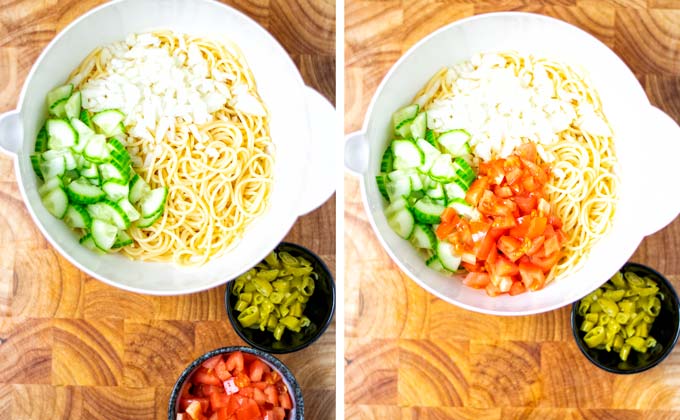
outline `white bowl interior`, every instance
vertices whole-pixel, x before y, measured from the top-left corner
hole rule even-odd
[[[499,13],[479,16],[454,23],[432,34],[418,43],[396,64],[384,79],[369,109],[364,130],[370,151],[368,167],[363,181],[365,198],[374,227],[387,250],[398,265],[425,289],[449,302],[472,310],[503,315],[513,315],[543,312],[571,303],[598,287],[619,269],[635,250],[645,233],[636,227],[635,218],[642,209],[639,199],[645,168],[635,156],[640,144],[638,111],[650,105],[643,90],[632,73],[614,53],[595,38],[575,27],[548,17],[523,13]],[[466,287],[458,279],[440,274],[426,267],[422,256],[407,242],[397,236],[389,227],[383,214],[384,204],[374,180],[379,170],[381,155],[391,138],[390,117],[395,110],[409,103],[430,77],[443,67],[467,60],[477,52],[511,50],[554,58],[586,70],[602,99],[604,110],[615,132],[615,145],[619,163],[620,199],[611,230],[593,249],[581,269],[537,292],[490,298],[484,292]]]
[[[78,19],[55,39],[41,56],[27,79],[20,103],[24,137],[18,157],[20,180],[28,206],[40,228],[53,245],[74,264],[94,277],[124,289],[153,294],[176,294],[193,292],[213,287],[233,278],[258,262],[280,242],[295,221],[299,213],[296,207],[301,191],[301,181],[308,155],[309,138],[302,79],[297,69],[285,51],[269,33],[248,17],[229,7],[207,0],[125,0],[104,5]],[[29,156],[33,149],[36,135],[45,118],[45,95],[52,88],[64,82],[72,70],[97,46],[125,39],[127,35],[157,28],[165,28],[192,34],[226,36],[240,46],[255,77],[259,92],[270,112],[271,132],[275,148],[274,183],[268,211],[251,225],[242,241],[224,256],[197,268],[181,268],[170,263],[154,263],[134,261],[119,255],[97,255],[79,245],[77,236],[45,210],[37,193],[37,180],[31,168]]]

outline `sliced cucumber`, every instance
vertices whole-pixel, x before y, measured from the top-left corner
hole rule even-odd
[[[103,254],[103,251],[97,247],[91,234],[87,232],[87,234],[80,238],[79,243],[85,247],[99,254]]]
[[[460,157],[455,157],[453,164],[456,174],[456,176],[460,179],[469,187],[476,178],[474,171],[467,161]]]
[[[431,227],[428,225],[417,223],[414,228],[414,230],[410,240],[413,245],[417,248],[424,249],[435,249],[437,243],[437,239],[435,234]]]
[[[404,207],[399,210],[392,212],[387,218],[388,225],[401,237],[405,239],[409,239],[414,231],[415,224],[415,220],[413,215],[409,209]]]
[[[63,119],[49,119],[46,123],[46,128],[48,136],[48,149],[62,149],[74,146],[78,140],[78,134],[68,121]]]
[[[432,187],[428,188],[425,190],[425,194],[429,197],[433,199],[446,199],[446,194],[443,185],[439,183],[434,183]]]
[[[98,219],[94,219],[92,222],[92,237],[95,244],[98,248],[104,251],[109,251],[115,242],[119,229],[114,225]]]
[[[43,176],[45,180],[46,179],[63,176],[66,170],[66,165],[64,155],[52,156],[49,160],[43,160],[40,164],[40,172]]]
[[[87,211],[93,219],[97,219],[114,225],[119,229],[127,229],[130,225],[130,221],[125,211],[116,203],[109,200],[104,200],[87,206]]]
[[[34,148],[34,152],[41,153],[46,151],[48,147],[48,136],[45,124],[39,131],[36,137],[36,142]]]
[[[86,160],[87,163],[82,164],[79,166],[80,174],[84,177],[88,179],[97,179],[99,184],[100,176],[98,166],[94,163]]]
[[[123,182],[119,180],[110,179],[103,182],[102,188],[106,194],[108,199],[114,201],[118,201],[123,198],[127,198],[129,193],[129,185],[127,182]]]
[[[141,216],[135,207],[131,204],[127,198],[121,198],[117,203],[126,214],[131,222],[137,221]]]
[[[42,173],[41,167],[40,166],[43,161],[42,155],[40,154],[31,154],[30,157],[31,164],[34,171],[38,178],[42,180],[44,179]]]
[[[79,205],[75,204],[69,204],[63,219],[66,224],[71,228],[90,229],[91,220],[90,216],[86,210],[86,209]]]
[[[466,131],[461,129],[456,129],[444,133],[439,136],[437,140],[440,145],[449,153],[454,156],[457,156],[469,153],[469,147],[466,145],[472,136]]]
[[[121,141],[116,138],[111,138],[108,142],[108,147],[110,151],[112,158],[118,162],[123,165],[130,165],[131,161],[129,153]]]
[[[393,122],[393,126],[396,131],[399,126],[405,121],[414,119],[418,113],[420,107],[416,104],[412,104],[404,107],[398,110],[393,114],[392,118]]]
[[[386,183],[386,175],[382,174],[376,176],[376,183],[379,191],[384,198],[384,199],[388,201],[391,199],[390,198],[387,192]]]
[[[135,173],[135,174],[130,182],[130,191],[129,198],[131,203],[135,204],[139,202],[143,197],[149,194],[151,190],[148,184],[139,175]]]
[[[45,207],[52,215],[60,219],[63,218],[67,210],[68,204],[68,199],[67,195],[62,188],[58,187],[53,189],[43,196],[42,195],[42,200]]]
[[[105,194],[103,190],[96,186],[91,184],[86,178],[80,178],[70,183],[67,187],[67,193],[70,201],[80,204],[92,204],[97,202],[104,198]]]
[[[434,270],[446,273],[449,271],[445,269],[442,264],[437,255],[436,254],[432,256],[426,261],[426,265],[430,268]]]
[[[62,118],[66,117],[66,111],[65,109],[68,99],[61,99],[53,104],[49,109],[48,113],[49,111],[50,116],[58,118]]]
[[[108,161],[111,157],[109,149],[106,142],[106,136],[99,134],[97,134],[90,137],[84,149],[83,156],[92,162],[97,163],[103,163]]]
[[[463,198],[455,197],[448,201],[448,206],[456,210],[457,214],[470,218],[472,215],[473,207]]]
[[[92,121],[96,127],[100,129],[102,133],[108,137],[111,137],[119,133],[120,129],[119,125],[124,120],[125,116],[122,112],[116,109],[110,109],[98,113],[92,116]]]
[[[60,86],[48,92],[46,98],[46,103],[49,110],[55,103],[61,100],[65,100],[69,98],[73,91],[73,84],[68,84],[66,85]]]
[[[405,170],[396,170],[391,172],[387,175],[387,179],[391,182],[400,182],[404,178],[410,179],[411,187],[411,192],[423,190],[423,185],[422,180],[419,173],[414,169],[407,169]]]
[[[385,208],[385,216],[388,217],[399,211],[403,209],[408,208],[408,203],[406,199],[402,197],[397,198],[397,199],[390,203],[390,205]]]
[[[79,116],[80,121],[81,121],[87,125],[90,129],[94,130],[94,124],[93,124],[89,113],[86,109],[82,109]]]
[[[445,241],[440,241],[437,246],[436,250],[438,258],[442,265],[446,270],[454,272],[458,270],[461,260],[460,256],[455,255],[453,245]]]
[[[159,213],[150,217],[146,218],[142,217],[136,222],[136,226],[139,228],[146,228],[151,226],[158,220],[162,217],[163,213],[164,212],[159,212]]]
[[[162,213],[167,196],[168,191],[166,187],[160,187],[152,190],[139,202],[142,217],[149,218],[159,213]]]
[[[436,147],[438,146],[437,136],[434,131],[428,129],[426,132],[424,139],[433,146]]]
[[[391,145],[394,158],[393,165],[395,169],[401,169],[416,168],[420,166],[424,163],[424,153],[416,146],[415,142],[408,140],[394,140]]]
[[[418,167],[418,170],[424,173],[428,173],[433,164],[435,159],[441,155],[441,152],[435,147],[430,144],[430,143],[423,139],[419,139],[415,142],[419,149],[423,152],[424,156],[424,161],[422,165]]]
[[[65,116],[70,119],[73,118],[78,118],[81,111],[81,105],[82,107],[81,98],[81,91],[77,91],[70,96],[65,104]]]
[[[440,215],[445,210],[445,206],[433,200],[428,197],[424,197],[416,202],[413,208],[414,215],[417,220],[422,223],[435,224],[440,222]]]
[[[412,119],[405,120],[400,123],[395,129],[395,135],[403,139],[411,138],[412,137],[411,132],[411,126],[415,119],[416,118],[412,118]]]
[[[110,180],[115,180],[121,183],[126,183],[129,181],[131,168],[130,168],[129,164],[125,166],[114,160],[107,163],[103,163],[99,165],[99,172],[103,181]]]
[[[392,152],[392,147],[388,146],[383,154],[381,161],[380,171],[383,173],[387,173],[392,171],[393,169],[393,164],[394,156]]]
[[[434,160],[429,171],[429,176],[434,180],[438,182],[444,183],[448,183],[454,180],[456,174],[450,154],[442,154]]]
[[[422,112],[417,115],[411,124],[410,129],[413,139],[424,139],[426,134],[427,126],[427,119],[426,112]]]
[[[38,188],[38,193],[41,197],[45,195],[53,190],[57,188],[63,188],[64,185],[61,179],[57,177],[52,178],[48,178],[44,184]]]
[[[455,198],[460,198],[464,199],[468,188],[465,184],[456,179],[452,182],[444,185],[444,191],[445,189],[447,200],[451,200]]]
[[[398,199],[411,194],[412,190],[411,177],[404,177],[397,180],[388,182],[386,186],[386,191],[388,195],[390,203]]]
[[[133,240],[126,231],[122,230],[120,230],[117,234],[116,239],[112,247],[114,249],[120,248],[129,245],[133,243]]]

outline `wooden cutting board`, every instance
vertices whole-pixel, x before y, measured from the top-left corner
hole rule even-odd
[[[398,269],[381,247],[368,222],[356,179],[345,175],[345,321],[345,405],[347,418],[376,419],[396,418],[421,419],[608,419],[623,420],[680,419],[680,347],[676,349],[663,364],[642,374],[627,376],[611,375],[593,366],[581,355],[571,336],[568,307],[536,316],[507,318],[481,315],[449,305],[421,289]],[[411,46],[428,33],[448,23],[478,13],[513,10],[529,11],[557,17],[579,26],[609,45],[637,74],[652,102],[680,122],[680,0],[660,0],[448,1],[444,0],[380,1],[347,0],[345,15],[346,102],[344,130],[348,133],[360,129],[370,99],[387,70]],[[680,219],[643,242],[631,260],[647,264],[666,274],[680,291]]]
[[[223,346],[244,344],[231,328],[223,303],[224,286],[201,293],[177,297],[153,297],[129,293],[108,286],[83,274],[59,255],[47,242],[33,223],[19,193],[11,159],[0,156],[0,419],[165,419],[170,390],[181,371],[195,358],[209,350]],[[297,2],[285,0],[237,0],[227,2],[254,18],[274,35],[292,56],[307,83],[321,92],[331,101],[335,100],[335,5],[329,0],[304,0]],[[0,113],[15,108],[22,84],[31,66],[45,45],[64,27],[103,0],[0,0]],[[335,418],[335,326],[334,322],[321,339],[309,348],[280,358],[291,368],[301,385],[309,420]],[[299,220],[285,239],[309,247],[335,269],[335,197],[322,207]]]

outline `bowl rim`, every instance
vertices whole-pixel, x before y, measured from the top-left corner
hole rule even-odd
[[[519,17],[535,19],[568,28],[580,33],[592,43],[600,44],[610,50],[614,56],[632,75],[633,73],[625,62],[608,46],[598,38],[577,26],[561,19],[537,13],[517,11],[501,11],[484,13],[455,20],[427,34],[410,47],[389,69],[375,90],[364,114],[364,118],[361,128],[357,131],[365,137],[368,131],[379,95],[393,75],[414,52],[431,39],[458,26],[478,20],[507,17]],[[376,200],[370,200],[366,184],[373,175],[367,168],[364,172],[358,174],[362,199],[362,203],[367,214],[369,223],[381,246],[399,268],[405,274],[420,287],[429,293],[446,302],[463,309],[483,314],[499,316],[519,316],[532,315],[549,312],[569,305],[574,302],[561,302],[538,308],[526,310],[511,310],[484,309],[469,304],[460,300],[456,300],[446,296],[414,274],[390,247],[380,230],[371,210],[371,204]],[[650,105],[649,100],[639,82],[636,89],[645,101],[643,105]],[[627,257],[630,258],[645,236],[640,234]],[[601,285],[595,285],[588,291],[584,292],[582,298]]]
[[[282,241],[273,249],[276,250],[281,246],[287,246],[298,249],[311,255],[321,266],[323,270],[327,273],[330,285],[331,297],[329,316],[325,320],[323,324],[312,338],[299,345],[284,349],[275,349],[263,346],[247,337],[241,330],[237,323],[238,322],[234,314],[234,309],[230,302],[230,295],[234,283],[234,279],[228,281],[224,296],[224,303],[227,314],[232,327],[239,337],[251,346],[262,351],[274,354],[283,354],[292,353],[306,348],[319,340],[331,324],[335,314],[336,298],[336,290],[335,279],[324,260],[314,252],[301,245],[290,242]]]
[[[679,322],[672,339],[670,345],[666,347],[658,358],[654,362],[628,370],[619,369],[603,365],[596,361],[585,348],[582,339],[579,334],[579,329],[576,323],[577,312],[579,302],[583,299],[579,299],[572,304],[570,319],[570,323],[573,337],[576,344],[582,354],[595,366],[610,373],[627,375],[643,372],[656,366],[666,359],[672,352],[680,336],[680,309],[677,317]],[[618,270],[621,271],[629,267],[633,267],[648,271],[657,277],[655,279],[660,279],[672,293],[676,305],[680,308],[680,299],[671,282],[665,276],[655,269],[640,263],[628,261]]]
[[[73,255],[60,245],[45,223],[39,218],[30,201],[25,181],[22,176],[19,161],[21,153],[17,153],[11,156],[15,164],[14,169],[16,180],[20,194],[33,223],[38,229],[45,239],[61,256],[87,275],[110,286],[129,292],[152,296],[176,296],[197,293],[212,289],[226,283],[226,279],[222,278],[212,283],[196,287],[189,284],[182,288],[155,290],[121,283],[83,265],[77,257]],[[93,7],[73,19],[52,38],[48,44],[43,47],[39,55],[33,62],[22,85],[15,108],[19,116],[23,120],[25,100],[29,87],[35,76],[39,67],[56,44],[60,43],[69,31],[77,25],[103,10],[127,3],[131,3],[136,0],[113,0]],[[286,50],[275,36],[267,29],[247,14],[233,6],[214,0],[193,0],[220,7],[227,12],[247,22],[271,40],[285,56],[295,70],[293,76],[298,82],[302,89],[305,85],[301,73]],[[292,227],[299,216],[295,210],[291,210],[290,215],[286,216],[285,222],[289,222]],[[263,257],[254,259],[260,260],[269,253],[271,249],[264,249],[259,252]],[[161,264],[174,264],[170,261],[165,262],[153,262],[143,261],[144,263]],[[280,234],[280,241],[285,235],[285,229]],[[25,137],[22,132],[21,142],[26,141]]]
[[[294,389],[289,389],[289,393],[293,397],[295,410],[295,420],[304,420],[304,401],[300,385],[292,372],[286,365],[273,355],[260,350],[245,346],[227,346],[211,350],[203,354],[190,363],[180,374],[173,387],[170,394],[168,404],[168,420],[175,420],[176,413],[175,408],[182,388],[193,372],[205,361],[215,356],[219,355],[232,353],[238,351],[251,354],[265,361],[276,368],[282,374],[282,378],[290,382],[290,386]]]

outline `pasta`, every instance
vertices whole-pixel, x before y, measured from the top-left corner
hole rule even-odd
[[[509,69],[528,86],[547,93],[548,106],[555,104],[566,106],[564,114],[572,116],[552,141],[539,131],[538,138],[530,138],[533,134],[520,134],[522,141],[535,141],[538,145],[539,156],[546,162],[550,163],[553,175],[546,186],[550,204],[563,224],[562,229],[566,236],[562,249],[563,256],[547,275],[546,283],[575,270],[583,263],[593,246],[611,227],[618,198],[617,193],[616,159],[611,129],[604,115],[598,94],[579,73],[569,66],[559,62],[511,52],[500,52],[477,58],[450,68],[444,68],[434,75],[412,101],[428,111],[438,101],[460,95],[455,81],[467,73],[485,64],[483,60],[497,60],[491,66]],[[497,150],[512,150],[511,144],[500,144]],[[516,131],[522,133],[526,125],[518,121]],[[474,84],[479,80],[469,79],[465,83]],[[476,150],[477,154],[489,151]]]
[[[141,122],[126,120],[128,135],[124,142],[133,157],[135,169],[151,187],[167,186],[169,191],[163,218],[147,229],[131,228],[133,244],[121,249],[124,254],[135,259],[157,261],[171,261],[180,265],[201,265],[235,246],[250,223],[266,210],[272,184],[273,146],[269,132],[269,117],[257,92],[254,78],[242,54],[233,43],[163,31],[136,36],[155,45],[156,51],[164,50],[166,55],[179,61],[205,63],[204,68],[197,64],[193,67],[206,72],[204,80],[228,87],[227,98],[240,90],[241,96],[251,100],[250,108],[234,106],[234,96],[211,113],[193,111],[193,117],[160,118],[155,127],[144,128],[143,119],[147,115],[140,115]],[[127,52],[125,44],[94,50],[71,75],[71,81],[85,90],[110,76],[112,69],[112,53]],[[208,94],[206,101],[208,108],[215,99]],[[252,112],[253,107],[264,112]]]

